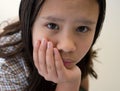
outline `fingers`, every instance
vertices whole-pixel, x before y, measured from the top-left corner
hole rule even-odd
[[[47,40],[43,39],[40,44],[39,40],[34,47],[33,53],[34,63],[36,67],[38,70],[38,71],[40,74],[41,75],[44,77],[45,77],[45,79],[49,80],[50,78],[55,81],[55,80],[57,77],[57,75],[55,63],[54,53],[53,46],[52,42],[47,42]]]
[[[55,59],[55,63],[57,72],[58,78],[62,78],[63,74],[65,74],[65,68],[61,57],[59,52],[57,48],[54,48]]]
[[[44,39],[40,42],[39,40],[34,47],[33,52],[34,63],[40,75],[42,76],[47,80],[52,81],[56,83],[60,80],[58,79],[59,77],[62,78],[64,73],[65,73],[64,68],[65,68],[63,63],[62,60],[62,59],[58,50],[56,49],[58,48],[53,48],[53,46],[52,42],[46,42],[48,41]]]
[[[39,64],[39,70],[38,68],[39,73],[43,76],[47,74],[46,60],[46,52],[47,44],[47,40],[43,39],[40,46],[38,50],[38,64],[39,62],[38,66]]]
[[[35,44],[35,45],[33,49],[33,55],[34,63],[37,69],[39,68],[38,53],[38,50],[40,45],[40,41],[37,41]]]
[[[55,63],[54,59],[55,61],[54,56],[53,46],[52,42],[48,42],[47,46],[46,57],[46,65],[48,74],[45,76],[46,80],[51,80],[55,82],[56,82],[57,77],[56,66],[55,68]]]
[[[40,75],[43,76],[46,80],[54,82],[59,84],[62,83],[69,82],[78,81],[79,78],[80,80],[80,76],[81,74],[79,68],[76,66],[71,69],[67,69],[64,65],[62,59],[62,58],[57,48],[53,48],[53,46],[52,42],[46,42],[48,41],[44,39],[40,42],[39,40],[35,45],[33,51],[33,55],[34,63]]]

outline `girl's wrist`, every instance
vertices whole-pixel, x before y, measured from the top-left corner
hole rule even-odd
[[[73,82],[63,83],[57,84],[56,91],[79,91],[80,85],[80,79],[79,81]]]

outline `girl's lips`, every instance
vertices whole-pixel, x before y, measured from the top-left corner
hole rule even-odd
[[[63,60],[64,66],[68,68],[70,68],[74,65],[74,61],[70,60]]]

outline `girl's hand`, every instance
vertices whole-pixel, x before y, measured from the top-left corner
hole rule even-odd
[[[46,80],[51,81],[55,83],[60,84],[65,83],[63,84],[69,83],[73,83],[71,84],[78,82],[80,86],[81,77],[81,73],[80,69],[76,66],[70,69],[67,69],[64,65],[62,59],[58,50],[56,49],[58,48],[53,48],[53,46],[52,42],[46,42],[48,41],[44,39],[40,42],[39,40],[34,47],[33,54],[34,62],[37,69],[40,75],[44,77]]]

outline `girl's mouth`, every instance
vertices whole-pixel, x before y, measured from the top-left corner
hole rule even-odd
[[[63,60],[64,66],[67,68],[72,68],[74,65],[75,64],[74,61],[70,60]]]

